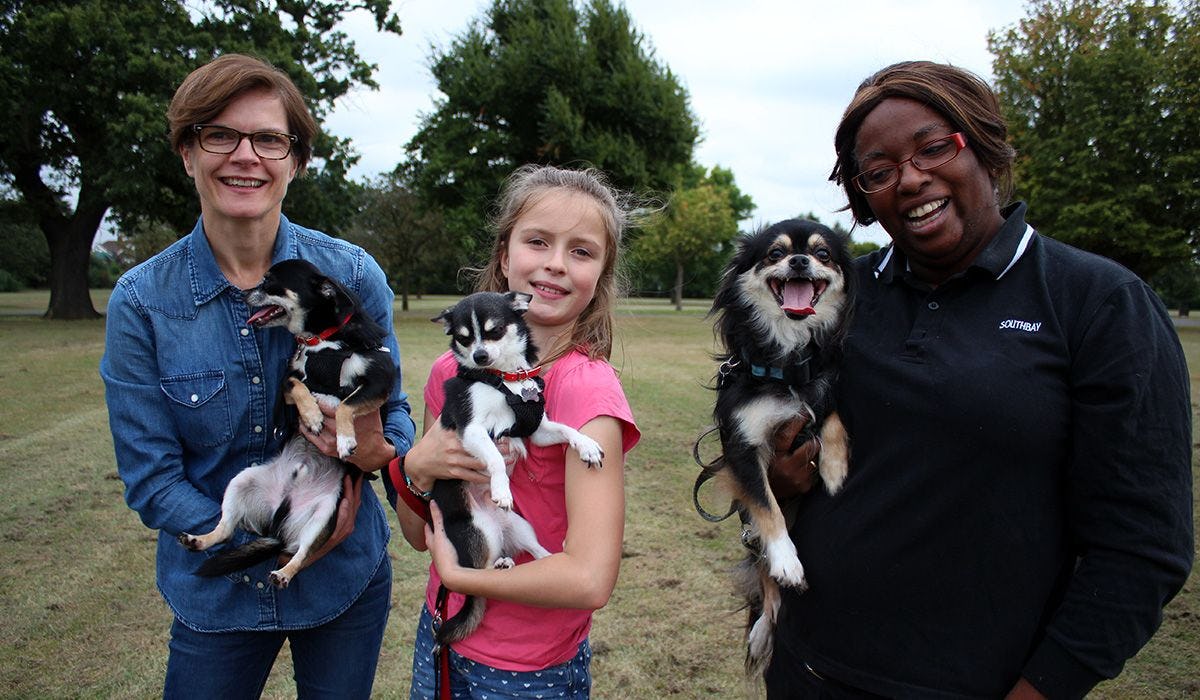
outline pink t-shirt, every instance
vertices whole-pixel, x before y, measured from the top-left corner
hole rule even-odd
[[[493,667],[513,671],[535,671],[565,662],[576,654],[578,645],[589,634],[592,612],[588,610],[537,607],[489,599],[481,625],[472,635],[453,646],[458,653]],[[606,360],[591,360],[577,350],[557,360],[544,375],[546,414],[553,420],[577,429],[596,417],[611,416],[621,423],[624,454],[631,450],[641,437],[614,369]],[[565,498],[565,445],[539,447],[525,441],[530,456],[515,465],[510,481],[516,510],[531,523],[540,543],[553,554],[562,551],[568,525]],[[458,366],[449,351],[435,361],[423,394],[430,415],[439,416],[444,404],[444,381],[455,374]],[[427,605],[433,611],[440,578],[432,565],[427,590]],[[462,595],[451,594],[448,611],[452,616],[462,604]],[[532,559],[526,553],[516,560],[519,565]]]

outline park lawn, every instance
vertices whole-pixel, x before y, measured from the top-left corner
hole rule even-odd
[[[0,479],[6,495],[0,508],[0,615],[5,643],[0,648],[0,698],[153,697],[160,695],[170,614],[154,586],[154,536],[123,503],[97,367],[103,348],[103,321],[44,321],[38,316],[47,304],[44,292],[0,294],[0,416]],[[633,300],[621,307],[614,360],[644,435],[626,467],[628,510],[622,574],[610,604],[596,613],[593,631],[595,698],[704,698],[742,695],[739,601],[731,595],[727,572],[741,556],[736,523],[707,524],[694,513],[690,489],[697,470],[690,457],[692,441],[707,424],[713,395],[705,386],[713,373],[711,328],[702,316],[707,304],[691,300],[680,313],[661,300]],[[1200,657],[1200,605],[1195,574],[1167,610],[1162,629],[1116,681],[1100,685],[1093,697],[1196,697],[1200,692],[1194,661]],[[392,516],[393,604],[375,687],[379,698],[406,697],[414,630],[426,579],[427,556],[408,549]],[[422,384],[432,361],[446,347],[446,336],[429,319],[454,300],[448,296],[412,299],[410,311],[397,311],[396,327],[403,354],[404,384],[420,423]],[[286,649],[268,684],[266,697],[294,696]],[[1182,329],[1181,336],[1193,375],[1193,406],[1198,401],[1195,370],[1200,367],[1200,330]],[[106,293],[93,294],[102,309]]]

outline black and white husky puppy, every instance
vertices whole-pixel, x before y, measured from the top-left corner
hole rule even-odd
[[[818,472],[830,494],[839,491],[847,475],[849,446],[846,432],[834,409],[831,393],[852,306],[848,240],[823,225],[803,220],[786,220],[743,238],[724,273],[710,313],[716,317],[715,331],[724,347],[716,380],[717,398],[713,416],[722,444],[722,457],[711,466],[735,499],[755,551],[743,566],[743,592],[749,605],[747,671],[760,674],[770,660],[781,585],[806,588],[804,572],[780,508],[767,482],[776,431],[786,422],[804,415],[811,420],[796,444],[818,433],[822,442]]]
[[[260,539],[208,558],[196,572],[203,576],[217,576],[241,570],[282,553],[293,555],[287,564],[270,573],[270,582],[285,589],[309,556],[332,535],[344,474],[363,477],[357,466],[341,461],[352,454],[356,444],[353,420],[358,415],[378,409],[390,394],[396,374],[381,326],[363,311],[358,297],[334,279],[325,276],[312,264],[299,259],[282,261],[271,267],[258,287],[247,296],[248,305],[261,308],[246,321],[253,327],[285,326],[296,338],[297,350],[291,359],[283,399],[296,405],[301,419],[313,433],[321,432],[325,420],[317,401],[336,407],[337,448],[342,460],[324,455],[300,435],[291,438],[279,456],[267,464],[248,467],[232,479],[223,496],[221,520],[212,532],[199,536],[182,533],[178,540],[190,550],[201,551],[228,540],[239,527],[259,535]]]
[[[445,403],[439,420],[444,427],[457,432],[465,450],[485,463],[490,479],[489,488],[457,480],[436,480],[432,497],[442,511],[446,534],[457,550],[460,565],[475,568],[511,568],[514,555],[524,550],[538,559],[550,555],[539,543],[531,525],[512,509],[513,503],[505,460],[494,440],[507,436],[519,455],[525,454],[523,437],[540,446],[567,443],[590,468],[601,468],[603,451],[595,441],[571,427],[546,419],[543,392],[544,384],[535,365],[537,352],[523,318],[532,297],[528,294],[481,292],[468,296],[433,319],[442,322],[458,365],[457,374],[444,383]],[[442,625],[437,634],[440,644],[460,641],[476,629],[484,613],[484,600],[476,596],[468,596],[461,611]]]

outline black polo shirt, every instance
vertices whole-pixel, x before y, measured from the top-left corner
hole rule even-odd
[[[1184,582],[1192,560],[1190,381],[1176,333],[1161,302],[1137,276],[1113,262],[1038,235],[1024,220],[1024,203],[1005,210],[1006,224],[969,269],[934,289],[910,276],[903,254],[890,247],[855,261],[859,296],[837,391],[838,408],[851,436],[851,471],[844,488],[836,497],[814,492],[803,500],[793,531],[810,586],[808,593],[786,593],[775,660],[792,668],[800,662],[852,686],[893,697],[1000,697],[1023,675],[1044,692],[1074,697],[1116,672],[1158,628],[1162,607]]]

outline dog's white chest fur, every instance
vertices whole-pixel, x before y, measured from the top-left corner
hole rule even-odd
[[[497,436],[512,428],[516,420],[514,412],[509,406],[506,398],[502,392],[492,386],[479,382],[471,383],[468,391],[470,396],[473,416],[472,423],[476,423],[485,429],[490,435]],[[510,391],[514,388],[509,386]]]

